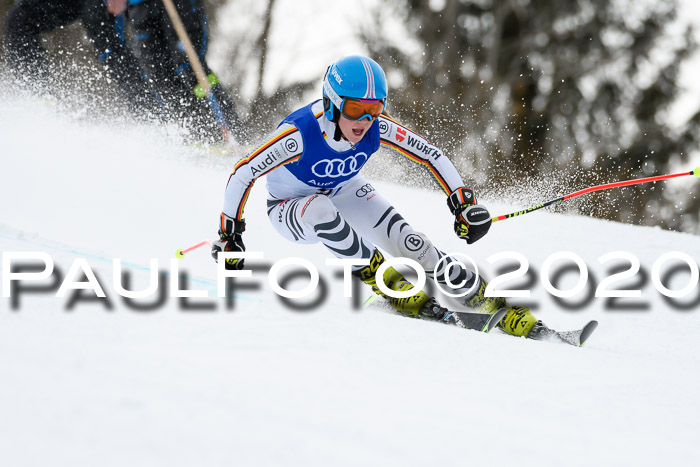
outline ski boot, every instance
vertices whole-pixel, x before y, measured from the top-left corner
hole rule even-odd
[[[479,278],[479,283],[476,293],[465,302],[467,306],[479,312],[484,313],[492,314],[503,308],[507,310],[506,314],[502,320],[497,324],[497,327],[509,334],[518,337],[525,337],[532,338],[531,333],[536,331],[539,333],[549,329],[532,315],[527,307],[509,305],[504,297],[486,297],[484,295],[487,284],[483,279]]]
[[[384,258],[380,251],[375,248],[369,264],[361,269],[352,273],[363,282],[371,286],[374,293],[388,300],[394,309],[407,316],[432,320],[449,322],[450,319],[454,320],[448,310],[440,306],[436,299],[429,297],[424,291],[418,291],[412,296],[405,298],[397,298],[391,297],[382,292],[377,285],[376,273],[380,265],[384,262]],[[406,291],[415,288],[403,275],[392,267],[388,267],[383,275],[384,284],[392,291]]]

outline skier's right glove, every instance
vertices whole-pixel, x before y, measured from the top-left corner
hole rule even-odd
[[[214,259],[218,262],[218,254],[221,252],[240,252],[245,251],[245,246],[242,240],[242,234],[245,229],[245,224],[244,220],[237,220],[230,217],[222,212],[220,218],[219,239],[213,242],[211,253]],[[225,260],[225,268],[228,270],[241,270],[244,266],[244,258],[230,258]]]
[[[451,193],[447,199],[447,203],[453,215],[455,215],[454,230],[458,237],[466,240],[468,244],[472,244],[484,236],[489,231],[492,221],[489,212],[484,206],[478,205],[472,190],[462,186]]]

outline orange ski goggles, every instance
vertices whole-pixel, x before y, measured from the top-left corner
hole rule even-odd
[[[366,99],[344,98],[340,110],[341,114],[346,118],[353,121],[360,120],[364,118],[369,118],[371,121],[379,117],[385,106],[385,99],[378,100],[374,99]]]

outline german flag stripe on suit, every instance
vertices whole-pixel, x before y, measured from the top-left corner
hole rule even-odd
[[[265,152],[272,145],[299,130],[295,127],[291,127],[275,135],[259,147],[248,156],[240,160],[234,167],[234,169],[229,178],[229,179],[242,167],[251,162],[254,162],[255,157]],[[236,211],[236,219],[240,221],[243,217],[243,211],[255,181],[255,180],[250,182],[243,195]],[[281,166],[293,162],[298,161],[301,156],[301,154],[290,159],[279,165],[271,167],[269,170],[259,175],[260,176],[264,175]]]

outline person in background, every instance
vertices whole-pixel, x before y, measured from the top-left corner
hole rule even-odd
[[[247,138],[246,132],[237,113],[234,101],[222,86],[217,76],[206,63],[205,58],[209,41],[209,34],[206,14],[202,0],[172,0],[204,69],[218,108],[212,109],[187,57],[184,46],[177,34],[161,0],[108,0],[114,12],[123,12],[128,6],[128,16],[133,35],[133,49],[145,73],[152,81],[163,101],[169,114],[183,121],[194,135],[213,142],[222,139],[222,120],[238,143],[244,143]]]
[[[4,34],[7,62],[18,86],[37,89],[50,89],[56,77],[52,74],[48,54],[41,42],[41,35],[80,20],[96,52],[99,63],[103,65],[109,77],[115,81],[133,114],[150,117],[159,116],[161,106],[144,77],[137,59],[127,47],[124,33],[125,19],[123,15],[110,13],[104,0],[18,0],[7,14],[4,25]],[[75,75],[74,79],[89,83],[90,80]],[[91,91],[88,84],[86,92]]]

